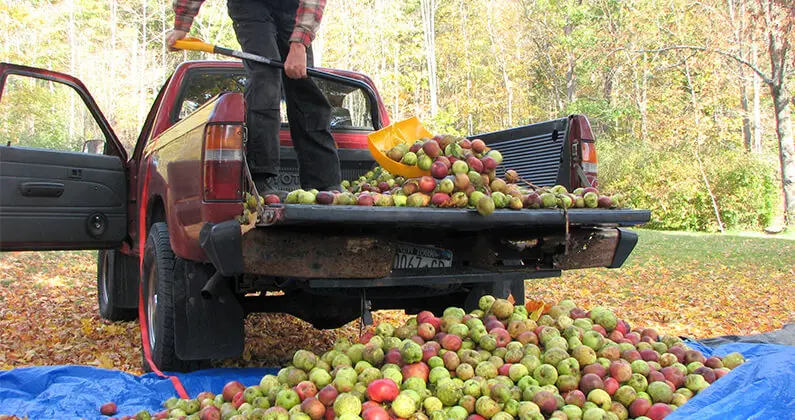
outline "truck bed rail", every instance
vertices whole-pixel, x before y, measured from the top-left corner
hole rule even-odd
[[[473,209],[453,209],[400,207],[340,206],[312,205],[273,205],[266,208],[270,213],[259,226],[314,225],[348,225],[355,226],[376,225],[380,226],[396,225],[403,227],[454,228],[458,230],[482,230],[496,228],[537,226],[542,227],[565,226],[567,217],[562,209],[506,210],[496,210],[489,216],[482,216]],[[570,225],[607,225],[627,227],[647,223],[650,219],[650,211],[630,209],[577,209],[568,209],[568,221]]]

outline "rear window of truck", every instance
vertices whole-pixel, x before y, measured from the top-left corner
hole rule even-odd
[[[178,110],[173,117],[175,122],[185,118],[215,96],[223,92],[243,92],[248,79],[244,71],[230,70],[223,71],[213,70],[199,70],[189,73],[178,99],[176,109]],[[331,104],[331,128],[336,131],[347,130],[362,130],[373,131],[373,126],[370,99],[361,88],[334,81],[314,79]],[[283,128],[289,127],[285,101],[282,97],[280,114]]]

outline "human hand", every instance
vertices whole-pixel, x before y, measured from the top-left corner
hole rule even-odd
[[[166,39],[166,44],[169,51],[177,51],[179,50],[173,47],[176,41],[180,40],[185,38],[188,32],[180,30],[174,29],[167,34]]]
[[[306,47],[302,44],[293,41],[290,45],[290,49],[284,64],[284,71],[287,76],[292,79],[301,79],[307,77],[306,64],[307,60],[306,53]]]

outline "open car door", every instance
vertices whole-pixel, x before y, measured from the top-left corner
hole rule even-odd
[[[65,74],[24,66],[0,63],[0,250],[104,249],[118,247],[127,234],[127,176],[125,167],[127,153],[84,85],[77,79]]]

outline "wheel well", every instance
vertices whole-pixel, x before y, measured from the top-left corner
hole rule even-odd
[[[148,233],[151,227],[154,223],[162,222],[166,222],[165,206],[161,197],[160,196],[156,196],[151,198],[148,207],[146,217],[147,215],[146,227]]]

